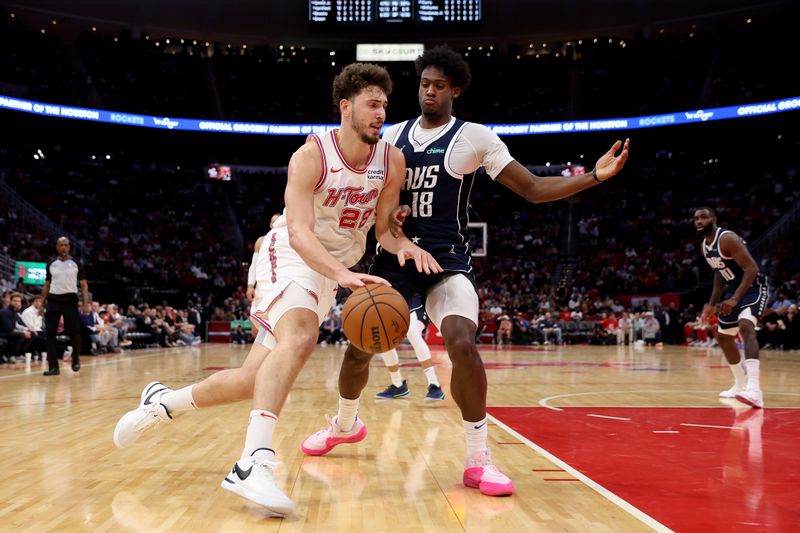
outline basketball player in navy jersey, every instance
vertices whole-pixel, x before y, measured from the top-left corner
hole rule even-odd
[[[451,392],[460,409],[466,438],[467,455],[463,483],[487,495],[499,496],[513,494],[514,483],[493,465],[487,444],[486,373],[475,342],[479,306],[467,233],[467,205],[476,171],[483,166],[490,177],[531,202],[538,203],[562,199],[609,179],[622,169],[628,157],[630,140],[618,141],[599,159],[591,172],[575,177],[542,177],[534,175],[510,155],[505,144],[487,127],[452,117],[453,103],[470,83],[470,67],[459,54],[446,47],[428,49],[415,62],[420,79],[418,93],[422,116],[388,128],[383,137],[402,150],[406,160],[407,174],[400,201],[404,206],[393,213],[393,231],[396,236],[405,235],[433,256],[445,271],[439,275],[420,275],[413,269],[397,267],[391,253],[380,251],[369,272],[385,278],[409,300],[414,293],[424,294],[428,316],[441,330],[452,364]],[[302,446],[304,453],[322,456],[338,444],[357,442],[352,436],[363,430],[364,422],[356,416],[360,395],[367,383],[371,356],[350,345],[345,354],[339,378],[340,408],[328,427],[308,437]]]
[[[713,288],[709,302],[704,306],[703,315],[708,315],[718,311],[718,331],[717,340],[728,362],[734,377],[734,386],[718,395],[724,398],[735,398],[743,403],[759,408],[763,407],[763,394],[760,388],[759,377],[760,368],[759,351],[755,328],[758,319],[765,308],[768,297],[768,285],[766,277],[761,273],[743,241],[735,232],[718,227],[716,213],[711,207],[699,207],[694,214],[694,222],[697,234],[703,237],[701,248],[704,257],[714,272]],[[736,334],[741,335],[744,344],[746,375],[741,363],[741,356],[736,344]]]
[[[438,380],[431,356],[431,352],[423,336],[429,320],[425,311],[424,303],[418,294],[412,298],[410,305],[410,322],[407,335],[407,339],[412,346],[428,382],[427,394],[424,398],[425,401],[441,401],[445,399],[445,395]],[[385,364],[390,373],[391,383],[385,390],[376,394],[377,399],[394,399],[407,397],[410,393],[407,381],[402,378],[399,363],[399,358],[396,348],[381,354]]]

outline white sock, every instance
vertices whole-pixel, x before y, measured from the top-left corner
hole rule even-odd
[[[347,432],[352,429],[357,417],[358,409],[360,398],[354,399],[353,400],[344,398],[340,396],[339,401],[339,408],[337,416],[337,422],[339,426],[343,431]]]
[[[760,366],[760,359],[746,359],[745,363],[747,370],[747,389],[754,390],[760,390],[759,376]]]
[[[381,355],[387,368],[399,365],[399,357],[397,351],[394,349],[383,353]],[[398,371],[389,371],[391,379],[392,384],[397,387],[402,387],[402,377],[398,367]]]
[[[193,385],[191,385],[186,387],[163,394],[160,401],[167,409],[170,415],[174,416],[175,414],[186,410],[197,409],[197,407],[194,403],[192,393]]]
[[[437,377],[434,366],[431,366],[423,370],[428,381],[429,385],[434,385],[440,388],[440,384]]]
[[[250,412],[249,422],[247,430],[245,444],[240,461],[244,461],[250,457],[254,451],[263,448],[270,449],[272,436],[278,419],[277,415],[269,411],[255,409]]]
[[[487,448],[488,430],[488,419],[485,415],[483,419],[477,422],[473,422],[462,420],[462,424],[465,434],[467,449],[467,457],[471,456],[474,452]]]
[[[742,361],[735,364],[729,364],[730,369],[734,377],[735,381],[735,386],[737,389],[741,389],[745,387],[746,382],[746,378]]]

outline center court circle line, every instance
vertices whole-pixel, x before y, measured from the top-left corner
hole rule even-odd
[[[703,390],[630,390],[626,391],[597,391],[589,392],[571,393],[549,396],[538,401],[539,405],[546,408],[557,411],[562,411],[565,409],[550,405],[549,402],[556,399],[579,396],[586,396],[602,394],[632,394],[643,393],[647,394],[664,393],[698,393],[707,394],[716,393],[715,391]],[[779,395],[800,396],[800,393],[770,392],[769,395]],[[715,406],[675,406],[673,407],[688,408],[692,407],[699,408],[707,408]],[[630,406],[601,406],[604,407],[632,407]],[[788,410],[794,407],[787,407]],[[663,406],[654,406],[658,408]],[[599,406],[591,406],[594,407],[601,407]]]

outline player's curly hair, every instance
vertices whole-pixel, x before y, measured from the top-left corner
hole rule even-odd
[[[450,78],[452,86],[461,88],[462,91],[466,90],[471,81],[471,73],[470,66],[459,53],[444,45],[440,45],[426,50],[415,60],[415,64],[417,75],[421,76],[423,70],[429,66],[434,66],[440,68],[446,76]]]
[[[333,102],[338,108],[339,102],[343,99],[351,100],[356,96],[364,89],[371,86],[376,86],[382,89],[388,97],[391,93],[393,84],[390,75],[386,69],[378,65],[366,63],[355,63],[345,66],[340,73],[334,78],[333,85]]]

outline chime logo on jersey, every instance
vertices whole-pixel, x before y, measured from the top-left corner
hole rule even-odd
[[[341,200],[346,206],[363,205],[368,205],[379,196],[379,192],[376,188],[364,193],[364,187],[341,187],[339,188],[331,188],[327,189],[328,195],[323,203],[324,207],[335,207]]]

